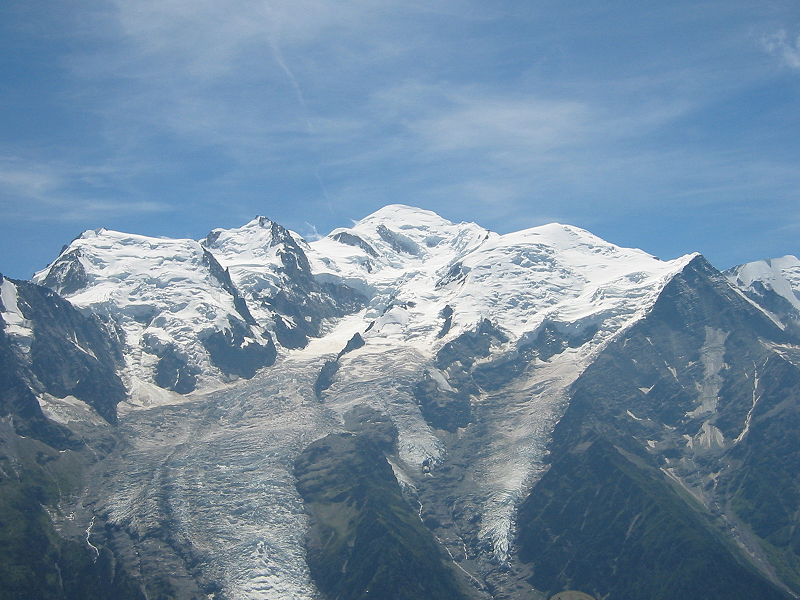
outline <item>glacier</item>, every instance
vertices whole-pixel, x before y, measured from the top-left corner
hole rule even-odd
[[[479,579],[498,576],[498,565],[510,565],[517,507],[547,468],[547,443],[569,400],[569,388],[601,350],[649,312],[664,288],[696,255],[663,261],[637,249],[620,248],[572,225],[550,224],[500,236],[473,223],[453,223],[429,211],[393,204],[311,243],[261,216],[235,230],[215,229],[203,240],[171,240],[103,230],[82,233],[34,280],[55,289],[81,310],[97,315],[118,332],[125,349],[124,380],[131,393],[119,409],[122,447],[95,467],[80,517],[86,527],[99,514],[107,525],[127,530],[135,541],[169,528],[171,542],[191,556],[198,579],[216,582],[223,597],[273,600],[319,598],[305,562],[303,545],[308,519],[293,483],[292,463],[305,446],[329,433],[345,431],[345,414],[354,407],[366,405],[389,417],[398,430],[397,453],[389,458],[399,481],[420,504],[420,515],[449,512],[450,521],[434,532],[462,569]],[[216,363],[206,340],[218,334],[237,352],[250,345],[274,349],[274,359],[247,373],[228,372]],[[418,384],[427,378],[435,399],[457,397],[469,407],[467,421],[444,429],[424,412]],[[182,361],[174,382],[157,376],[167,349]],[[317,380],[325,364],[336,362],[336,372],[321,390]],[[461,344],[477,344],[486,351],[468,359],[458,354]],[[195,377],[191,389],[175,387],[184,371]],[[455,489],[461,506],[436,506]],[[361,335],[363,346],[341,353],[355,334]],[[456,464],[460,480],[439,474]]]

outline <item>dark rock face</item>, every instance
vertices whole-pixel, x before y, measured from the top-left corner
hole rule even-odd
[[[460,284],[465,281],[469,271],[470,270],[460,263],[455,263],[441,279],[437,282],[436,287],[438,290],[451,284]]]
[[[327,598],[404,600],[457,600],[474,597],[473,592],[462,582],[434,537],[423,525],[414,508],[404,499],[390,466],[377,445],[364,435],[332,434],[311,444],[294,463],[297,487],[312,517],[312,527],[308,543],[308,560],[313,578]]]
[[[223,268],[208,250],[203,249],[203,262],[208,268],[212,276],[219,281],[222,286],[234,299],[234,305],[238,313],[247,324],[254,325],[255,321],[250,312],[244,299],[243,299],[231,280],[229,272]]]
[[[276,348],[270,336],[266,333],[267,343],[263,345],[258,343],[251,337],[247,328],[230,319],[230,328],[223,331],[214,332],[203,340],[203,344],[209,353],[210,361],[226,374],[232,374],[247,378],[252,378],[258,369],[274,364],[277,354]]]
[[[796,479],[784,470],[798,468],[800,440],[797,427],[800,371],[771,349],[787,341],[787,334],[739,295],[703,260],[698,258],[668,284],[648,316],[607,347],[574,384],[570,405],[553,433],[550,468],[521,507],[518,520],[520,557],[533,567],[532,585],[551,592],[574,587],[606,598],[789,598],[787,586],[797,587],[796,529],[800,496]],[[737,546],[739,542],[749,548],[746,554]]]
[[[365,405],[359,405],[349,410],[344,416],[345,427],[351,432],[367,439],[381,450],[387,453],[394,453],[398,435],[398,430],[389,416]]]
[[[376,230],[380,237],[385,241],[397,252],[408,254],[414,256],[418,256],[421,250],[417,243],[401,233],[389,229],[381,223]]]
[[[426,421],[432,426],[438,429],[454,432],[459,428],[467,426],[472,420],[471,399],[470,391],[478,391],[468,385],[458,388],[451,386],[451,389],[442,389],[438,381],[427,370],[414,388],[414,396]]]
[[[160,387],[183,394],[191,393],[196,388],[199,371],[196,367],[189,365],[187,360],[181,356],[174,348],[170,347],[160,353],[160,357],[154,372],[154,381]]]
[[[483,389],[493,391],[501,388],[505,383],[521,374],[533,360],[547,361],[554,356],[561,353],[568,348],[576,348],[591,340],[597,331],[597,326],[588,326],[583,329],[574,331],[563,331],[558,324],[550,321],[545,321],[532,339],[523,341],[516,349],[491,360],[475,366],[471,372],[473,381]]]
[[[772,585],[736,556],[735,552],[710,525],[705,516],[694,511],[664,479],[660,472],[601,438],[581,444],[558,458],[519,512],[520,534],[520,560],[533,563],[532,585],[552,594],[566,588],[581,590],[607,599],[644,598],[658,600],[670,600],[675,598],[784,599],[789,596]]]
[[[334,378],[339,369],[340,365],[338,359],[326,361],[323,365],[314,384],[315,396],[321,400],[323,392],[329,388],[333,384]]]
[[[288,260],[288,253],[284,258],[293,267],[286,271],[292,273],[285,289],[271,296],[256,299],[276,315],[275,322],[275,335],[281,345],[288,348],[300,348],[306,346],[310,337],[318,337],[322,332],[321,328],[325,319],[342,316],[360,309],[366,301],[361,295],[343,285],[318,283],[311,274],[304,253],[302,257],[306,260]]]
[[[15,372],[25,385],[36,392],[46,392],[58,397],[73,395],[91,406],[106,420],[113,423],[116,419],[116,405],[127,396],[117,371],[122,362],[122,354],[113,332],[95,317],[83,315],[68,302],[47,288],[23,281],[10,280],[16,286],[18,307],[31,326],[32,336],[29,340],[20,340],[4,335],[1,343],[5,350],[7,365],[3,372]],[[21,345],[30,344],[26,352]]]
[[[63,295],[69,295],[80,290],[85,288],[89,282],[87,274],[83,266],[80,261],[80,249],[76,249],[68,253],[61,255],[42,283],[47,287],[54,290]]]
[[[48,420],[42,412],[35,395],[31,390],[25,378],[25,369],[20,368],[19,359],[12,350],[12,345],[3,327],[0,331],[0,414],[4,417],[11,417],[14,431],[19,435],[43,440],[55,448],[62,449],[80,445],[78,440],[66,429]]]
[[[112,551],[104,547],[94,552],[81,538],[63,537],[56,532],[51,517],[43,506],[56,506],[82,487],[81,474],[86,452],[61,453],[58,449],[36,440],[16,437],[5,423],[0,428],[0,583],[0,600],[14,600],[25,598],[66,600],[118,598],[122,600],[142,600],[146,598],[132,574]]]
[[[323,365],[314,384],[314,388],[315,394],[318,399],[322,399],[323,393],[326,390],[332,385],[335,377],[340,367],[340,359],[346,354],[364,346],[365,342],[360,333],[356,332],[341,351],[337,355],[335,359],[326,361]]]
[[[337,356],[337,359],[348,353],[360,348],[364,346],[365,342],[361,334],[357,332],[352,337],[347,343]]]
[[[484,319],[475,331],[465,333],[445,345],[437,354],[435,362],[437,368],[445,369],[457,362],[470,366],[474,363],[475,359],[489,356],[492,342],[507,342],[507,337],[488,320]]]
[[[725,456],[731,461],[731,467],[720,479],[718,486],[719,501],[728,504],[737,517],[749,526],[764,546],[765,552],[779,563],[778,573],[795,592],[800,591],[800,516],[796,508],[800,505],[800,390],[800,367],[779,357],[771,356],[759,372],[761,393],[751,415],[750,426],[744,439]]]
[[[443,338],[450,330],[452,326],[452,318],[454,313],[453,308],[448,304],[441,312],[440,316],[444,319],[442,326],[438,334],[437,333],[437,338]]]
[[[370,244],[360,237],[354,234],[347,232],[340,232],[332,236],[333,239],[343,244],[358,247],[365,251],[366,253],[374,258],[378,258],[378,253]]]
[[[442,347],[435,359],[435,367],[445,373],[449,382],[448,387],[443,387],[437,379],[428,372],[423,375],[423,379],[415,386],[414,395],[427,422],[435,428],[453,432],[469,424],[472,420],[471,397],[479,393],[480,389],[474,378],[474,367],[476,359],[490,356],[492,344],[507,342],[507,337],[488,320],[483,320],[475,331],[464,333]],[[452,310],[446,317],[452,318]]]

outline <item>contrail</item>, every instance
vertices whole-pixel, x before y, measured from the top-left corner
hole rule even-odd
[[[274,59],[286,76],[295,92],[298,102],[302,108],[304,121],[307,129],[310,134],[316,134],[313,126],[308,116],[309,112],[303,91],[296,77],[285,61],[281,47],[277,40],[277,35],[273,35],[270,40],[270,46],[273,52]]]
[[[284,73],[291,85],[294,91],[302,112],[302,117],[305,123],[307,132],[312,140],[316,140],[316,132],[309,117],[310,112],[307,105],[303,91],[296,77],[291,69],[286,62],[279,42],[277,32],[273,32],[269,42],[275,61]],[[317,157],[314,173],[324,199],[330,212],[333,212],[333,206],[326,187],[322,179],[320,171],[320,162],[319,157],[321,153],[317,144],[315,144],[315,150]]]

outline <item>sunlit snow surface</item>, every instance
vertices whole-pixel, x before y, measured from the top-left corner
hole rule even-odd
[[[207,333],[230,329],[230,319],[242,321],[231,294],[214,274],[202,246],[194,240],[157,238],[102,229],[83,233],[64,250],[61,256],[76,262],[85,273],[86,283],[79,289],[66,293],[56,286],[56,290],[78,307],[112,318],[125,331],[127,374],[133,385],[140,381],[151,381],[153,369],[161,352],[166,348],[174,348],[191,365],[200,369],[202,373],[219,376],[219,372],[210,362],[201,341]],[[51,270],[60,266],[58,260],[34,276],[34,282],[45,283]],[[261,341],[256,331],[253,336]]]
[[[370,314],[378,320],[369,335],[379,343],[398,341],[417,344],[429,350],[474,327],[486,317],[516,339],[535,331],[547,317],[576,332],[593,324],[614,332],[634,316],[641,316],[654,301],[664,284],[693,257],[689,256],[673,261],[662,261],[642,251],[617,247],[577,227],[552,224],[500,236],[471,223],[453,224],[432,213],[395,205],[377,211],[348,230],[336,230],[328,237],[312,243],[311,263],[322,277],[337,277],[373,292]],[[439,342],[435,337],[441,326],[440,311],[448,305],[454,310],[451,334]],[[373,257],[360,247],[334,241],[343,231],[357,237],[376,250],[378,257]]]
[[[5,325],[5,331],[8,335],[19,338],[26,338],[32,336],[32,330],[28,321],[23,314],[18,304],[18,295],[16,286],[9,279],[4,279],[0,285],[0,303],[2,306],[0,312],[0,317],[3,321]]]
[[[470,223],[455,224],[429,212],[395,204],[309,245],[292,236],[306,253],[317,280],[348,285],[368,297],[363,311],[328,324],[328,333],[301,350],[280,353],[278,362],[249,381],[205,386],[188,399],[139,380],[131,406],[124,407],[121,425],[131,447],[116,460],[108,511],[110,520],[144,534],[168,516],[178,538],[201,557],[201,571],[222,585],[226,597],[278,600],[316,597],[303,556],[306,518],[291,475],[294,458],[312,441],[342,427],[342,416],[355,405],[367,404],[389,415],[399,430],[398,456],[393,465],[408,485],[435,488],[437,472],[422,474],[422,462],[442,463],[459,448],[474,452],[463,468],[467,499],[479,515],[480,528],[467,539],[444,539],[455,555],[488,553],[484,560],[505,561],[512,543],[516,508],[546,467],[546,448],[554,426],[566,407],[569,386],[609,341],[648,312],[663,288],[693,257],[662,261],[639,250],[618,248],[577,227],[553,224],[501,236]],[[545,323],[566,335],[593,332],[581,346],[567,349],[545,361],[537,359],[499,389],[472,398],[476,423],[449,437],[432,430],[421,414],[412,390],[427,370],[444,390],[450,386],[443,372],[433,371],[433,360],[441,347],[463,333],[473,331],[486,318],[500,329],[508,341],[494,343],[491,360],[531,342]],[[230,268],[234,281],[249,282],[251,289],[280,284],[270,240],[257,219],[240,229],[215,231],[220,263]],[[203,280],[197,272],[176,282],[178,296],[159,296],[163,256],[137,264],[122,246],[102,259],[121,273],[139,268],[151,271],[154,280],[129,272],[123,281],[143,281],[141,289],[165,314],[184,315],[215,290],[211,286],[195,298],[191,279]],[[317,399],[312,385],[324,362],[334,357],[357,331],[366,345],[341,357],[339,371],[322,399]],[[85,292],[94,298],[83,305],[105,302],[128,308],[140,292],[105,279]],[[199,246],[182,240],[189,255],[188,266],[195,265]],[[223,302],[206,316],[210,322],[233,308]],[[445,308],[453,310],[450,328],[443,334]],[[179,318],[189,328],[206,322]],[[172,340],[179,340],[178,331],[168,330]]]
[[[298,235],[288,231],[264,217],[258,217],[241,227],[232,229],[214,229],[202,243],[215,257],[224,268],[228,269],[231,277],[240,292],[248,302],[249,310],[260,324],[269,324],[274,317],[271,312],[265,308],[259,298],[272,296],[286,286],[287,275],[281,272],[281,254],[287,251],[286,246],[287,242],[305,246],[305,242]]]
[[[733,268],[729,276],[732,282],[746,289],[755,289],[755,284],[760,284],[781,296],[795,309],[800,311],[800,259],[792,255],[768,260],[762,260],[749,263]]]

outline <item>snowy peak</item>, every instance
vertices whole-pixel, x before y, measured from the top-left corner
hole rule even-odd
[[[746,289],[755,290],[761,286],[778,294],[796,308],[800,310],[800,259],[792,255],[787,255],[783,257],[756,261],[735,267],[726,273],[735,284]]]
[[[261,259],[268,258],[275,253],[272,249],[282,244],[296,245],[303,242],[299,236],[264,216],[258,216],[241,227],[229,229],[215,228],[200,243],[205,247],[227,256],[237,255],[241,261],[257,257]]]
[[[173,305],[186,299],[184,295],[198,286],[205,286],[209,292],[197,302],[210,301],[210,296],[222,294],[213,304],[224,303],[234,313],[233,298],[225,298],[227,292],[212,271],[208,255],[199,243],[188,239],[156,238],[102,229],[85,232],[71,243],[53,264],[34,276],[34,281],[45,285],[68,298],[75,304],[82,307],[103,304],[113,311],[115,306],[135,311],[136,306]],[[65,276],[80,272],[82,281]]]
[[[519,240],[526,240],[530,243],[536,243],[548,246],[555,251],[575,251],[590,254],[620,255],[622,253],[629,255],[633,253],[654,260],[659,260],[639,249],[623,248],[607,241],[584,229],[571,225],[554,222],[507,234],[504,238]]]
[[[692,259],[693,255],[665,262],[637,249],[621,248],[577,227],[555,223],[499,236],[472,223],[455,224],[432,212],[396,204],[377,211],[347,229],[337,229],[326,238],[310,244],[312,269],[321,276],[338,279],[364,291],[370,300],[366,315],[371,324],[365,338],[373,343],[391,341],[415,345],[424,353],[433,352],[459,335],[476,330],[487,319],[502,330],[512,341],[534,336],[542,327],[558,325],[573,331],[599,329],[598,344],[651,307],[664,285]]]
[[[594,327],[606,328],[609,334],[637,315],[642,315],[655,300],[665,284],[691,261],[692,255],[669,261],[662,261],[640,250],[615,246],[579,228],[557,224],[550,224],[492,238],[454,265],[437,286],[453,293],[449,303],[455,310],[454,323],[476,323],[487,317],[516,337],[538,329],[544,322],[560,322],[573,328]]]
[[[416,226],[425,227],[446,227],[452,225],[453,223],[434,212],[426,209],[398,203],[394,203],[380,208],[359,220],[358,224],[366,225],[372,222],[378,222],[383,223],[387,222],[400,223],[407,227],[412,227]]]
[[[213,253],[223,267],[231,270],[233,279],[249,290],[261,289],[265,286],[276,292],[282,275],[306,277],[310,276],[308,260],[302,247],[307,245],[300,236],[263,216],[259,216],[239,228],[212,230],[200,244]]]
[[[343,260],[353,266],[370,272],[384,268],[400,269],[424,262],[432,266],[441,266],[462,253],[476,247],[491,234],[485,229],[473,223],[454,224],[431,211],[396,204],[387,206],[358,221],[353,227],[336,229],[329,236],[311,244],[328,257]]]
[[[352,229],[355,234],[368,238],[378,248],[384,249],[384,256],[400,256],[422,260],[453,255],[475,247],[489,235],[489,231],[473,223],[453,223],[432,211],[397,204],[387,206],[375,212],[356,223]]]
[[[155,382],[158,386],[185,393],[195,389],[199,378],[206,376],[246,375],[274,360],[272,340],[259,334],[251,325],[252,318],[226,272],[206,249],[194,240],[158,238],[101,229],[85,232],[71,243],[49,267],[35,275],[34,281],[47,286],[69,299],[76,306],[111,320],[124,332],[128,373],[132,381]],[[241,363],[244,367],[232,366],[231,353],[248,354],[250,360]]]
[[[741,288],[750,299],[756,302],[782,320],[784,324],[800,324],[800,259],[792,255],[788,255],[779,258],[756,261],[735,267],[724,273],[732,284]]]
[[[340,317],[361,307],[362,301],[359,295],[337,281],[319,282],[313,275],[306,251],[310,247],[299,235],[264,217],[258,217],[239,228],[213,230],[201,244],[218,259],[245,300],[252,315],[259,326],[274,333],[279,345],[288,349],[304,348],[310,337],[319,336],[325,319]]]
[[[427,247],[434,247],[454,226],[459,227],[464,225],[478,227],[473,223],[464,223],[457,225],[432,211],[400,204],[392,204],[384,207],[359,220],[354,225],[352,229],[366,234],[377,233],[385,228],[397,231],[403,231],[406,237]]]
[[[183,393],[192,390],[204,380],[253,375],[260,367],[272,364],[281,352],[306,347],[311,338],[324,336],[342,317],[363,310],[361,331],[368,345],[414,347],[429,356],[457,337],[474,331],[489,320],[512,344],[536,335],[542,328],[555,327],[573,332],[600,331],[596,343],[602,343],[650,307],[667,281],[692,258],[663,262],[640,250],[617,247],[580,228],[555,223],[500,236],[473,223],[454,223],[430,211],[402,205],[390,205],[311,244],[262,215],[235,229],[214,229],[202,240],[156,238],[101,229],[82,233],[49,267],[35,276],[35,281],[54,289],[79,307],[111,320],[124,332],[130,377]]]

